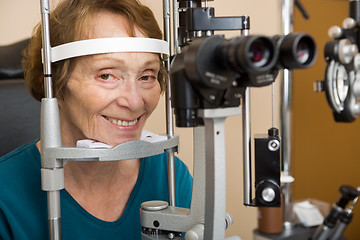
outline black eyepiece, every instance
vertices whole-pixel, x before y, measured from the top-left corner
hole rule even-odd
[[[316,46],[315,42],[311,36],[306,34],[300,33],[292,33],[287,35],[280,38],[276,38],[277,43],[279,47],[279,64],[283,67],[289,69],[293,69],[298,68],[298,69],[310,67],[315,62],[316,58],[317,51],[316,50]]]
[[[225,42],[221,47],[221,59],[223,60],[223,64],[235,71],[240,73],[243,72],[255,72],[259,73],[267,71],[271,69],[275,65],[276,61],[276,54],[275,47],[273,43],[268,37],[255,35],[253,36],[238,37]]]

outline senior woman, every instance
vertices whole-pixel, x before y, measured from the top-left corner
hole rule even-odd
[[[52,65],[54,91],[59,103],[62,145],[75,145],[79,139],[90,139],[114,146],[127,141],[139,139],[145,123],[157,105],[161,93],[165,85],[166,74],[159,54],[139,52],[135,53],[114,53],[90,55],[64,60]],[[141,203],[150,200],[168,200],[166,162],[166,154],[146,158],[107,162],[68,162],[64,165],[65,189],[61,191],[62,230],[64,239],[140,239],[141,229],[139,211]],[[5,240],[10,239],[48,239],[47,208],[46,192],[41,191],[41,179],[40,140],[38,139],[19,148],[0,159],[0,238]],[[140,37],[161,39],[162,35],[151,10],[136,0],[62,0],[50,14],[50,23],[51,45],[55,46],[74,41],[88,39],[120,37]],[[31,93],[38,100],[44,97],[44,92],[41,56],[41,28],[39,24],[35,29],[24,59],[25,77]],[[176,200],[179,207],[189,207],[191,199],[192,178],[184,164],[176,157]]]

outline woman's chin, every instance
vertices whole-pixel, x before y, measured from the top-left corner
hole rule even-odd
[[[116,139],[104,142],[105,143],[107,144],[115,147],[116,146],[122,144],[126,142],[138,140],[140,139],[140,136],[131,136],[133,137],[128,137],[120,139]]]

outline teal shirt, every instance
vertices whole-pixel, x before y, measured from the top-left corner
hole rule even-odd
[[[35,144],[36,140],[0,158],[0,239],[7,240],[13,239],[18,240],[36,240],[49,239],[47,215],[47,193],[41,190],[41,178],[40,174],[41,164],[40,154]],[[64,240],[76,239],[97,240],[124,239],[135,240],[141,238],[140,213],[140,206],[142,202],[153,200],[161,200],[168,201],[167,168],[167,160],[166,154],[142,158],[138,178],[123,214],[116,222],[103,221],[91,215],[76,202],[66,190],[61,190],[62,235]],[[175,163],[175,170],[176,200],[177,206],[189,208],[191,200],[192,178],[185,164],[180,160],[176,158]]]

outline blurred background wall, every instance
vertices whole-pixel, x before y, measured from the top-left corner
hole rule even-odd
[[[310,16],[309,20],[304,20],[295,10],[294,25],[294,31],[305,31],[314,37],[319,49],[317,61],[313,67],[306,70],[294,72],[293,105],[294,126],[293,151],[293,172],[296,180],[293,185],[294,199],[315,198],[332,204],[340,198],[339,187],[345,183],[355,187],[360,186],[360,160],[357,152],[359,145],[360,121],[356,120],[352,123],[336,123],[333,118],[331,110],[327,103],[324,93],[317,93],[313,91],[313,82],[317,80],[323,80],[325,72],[325,63],[323,51],[326,42],[331,40],[327,33],[329,28],[334,25],[342,26],[343,21],[348,15],[348,0],[300,0],[306,7]],[[351,240],[360,239],[360,208],[359,203],[355,207],[353,220],[344,234],[347,239]]]
[[[355,162],[349,162],[349,158],[356,159],[356,127],[359,123],[345,125],[334,124],[328,107],[322,94],[315,94],[312,90],[312,81],[322,79],[324,68],[324,63],[320,52],[315,70],[296,71],[294,85],[294,130],[295,134],[293,147],[294,153],[294,172],[296,179],[294,186],[294,198],[317,198],[331,203],[337,199],[339,195],[337,191],[339,185],[346,182],[355,183],[335,176],[341,172],[346,176],[352,175],[355,182],[360,185],[355,167],[360,165]],[[252,239],[252,232],[257,226],[257,209],[244,207],[243,202],[242,141],[241,116],[226,119],[227,190],[227,210],[235,217],[235,223],[227,231],[227,236],[238,235],[244,239]],[[215,16],[234,16],[249,15],[251,20],[251,34],[261,34],[268,35],[281,34],[281,10],[282,0],[216,0],[209,2],[209,6],[215,7]],[[40,0],[0,0],[0,45],[8,44],[29,37],[33,27],[40,19]],[[327,35],[327,30],[332,24],[339,24],[347,14],[347,1],[335,0],[301,0],[311,15],[310,21],[303,21],[295,9],[295,30],[321,36],[323,40],[318,41],[318,46],[321,50]],[[251,90],[251,105],[252,134],[265,133],[271,126],[271,86]],[[175,132],[180,135],[180,151],[178,155],[189,167],[192,172],[192,129],[175,128]],[[165,133],[165,116],[164,99],[162,98],[157,109],[147,124],[146,128],[156,133]],[[159,22],[162,25],[162,0],[141,0],[152,8]],[[279,128],[279,79],[275,83],[275,126]],[[237,36],[239,32],[226,32],[227,37]],[[55,5],[59,0],[50,0],[51,6]],[[350,141],[345,131],[355,139]],[[342,153],[347,152],[346,158]],[[332,6],[331,12],[328,7]],[[334,167],[331,172],[330,166]]]

